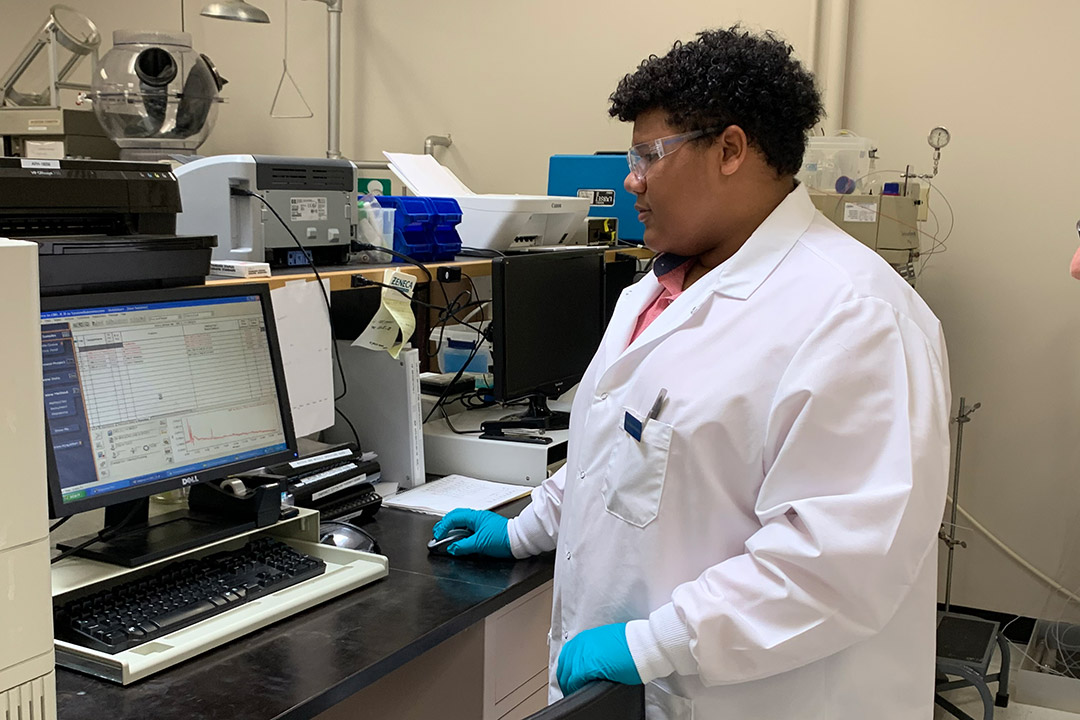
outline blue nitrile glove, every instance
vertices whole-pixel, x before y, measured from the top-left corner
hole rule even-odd
[[[626,636],[626,623],[614,623],[583,631],[567,642],[561,650],[557,665],[557,678],[564,695],[570,695],[591,681],[604,679],[627,685],[641,685],[642,681],[630,652]]]
[[[478,554],[498,558],[513,559],[508,532],[508,520],[497,513],[486,511],[458,508],[447,513],[434,527],[434,539],[441,540],[451,528],[466,528],[474,533],[470,536],[453,543],[447,549],[448,554],[456,556]]]

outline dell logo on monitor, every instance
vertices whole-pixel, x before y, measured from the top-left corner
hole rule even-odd
[[[181,481],[183,486],[187,486],[196,484],[200,482],[197,475],[190,475],[182,478]]]

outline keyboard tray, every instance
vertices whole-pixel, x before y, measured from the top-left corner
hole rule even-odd
[[[123,685],[127,685],[297,613],[384,577],[388,574],[388,562],[384,556],[320,544],[314,542],[276,535],[278,539],[307,554],[321,558],[326,564],[326,573],[254,600],[190,626],[114,655],[93,650],[60,640],[55,640],[56,662],[60,666],[86,673]]]

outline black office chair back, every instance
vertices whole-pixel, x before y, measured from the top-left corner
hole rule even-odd
[[[591,683],[574,693],[530,716],[525,720],[645,720],[644,700],[644,687],[640,685],[626,685],[605,681],[597,681]]]

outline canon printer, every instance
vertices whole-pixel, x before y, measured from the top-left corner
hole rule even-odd
[[[168,287],[202,284],[209,271],[210,256],[217,239],[212,235],[176,236],[176,217],[181,208],[179,187],[168,163],[89,160],[52,160],[0,157],[0,236],[37,242],[39,249],[39,274],[41,295]]]

